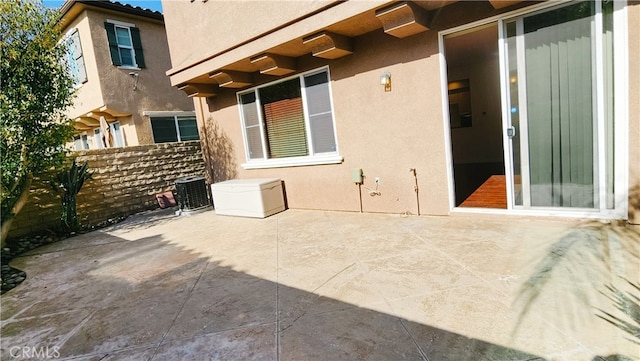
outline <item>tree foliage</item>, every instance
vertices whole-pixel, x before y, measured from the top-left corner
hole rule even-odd
[[[73,127],[70,120],[65,119],[64,111],[72,104],[74,90],[72,77],[65,62],[66,46],[64,41],[60,41],[60,33],[57,24],[57,11],[46,8],[37,0],[1,0],[0,5],[0,133],[1,178],[0,198],[2,229],[2,242],[6,237],[10,221],[25,203],[33,176],[51,168],[61,165],[66,155],[64,144],[71,140]]]

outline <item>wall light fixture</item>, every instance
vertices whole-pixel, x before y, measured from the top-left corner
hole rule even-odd
[[[391,91],[391,73],[389,72],[384,72],[380,77],[380,84],[385,86],[384,87],[385,92],[387,92]]]
[[[130,72],[129,75],[131,77],[134,79],[134,83],[133,88],[134,91],[138,89],[137,88],[139,77],[139,73],[137,72]]]

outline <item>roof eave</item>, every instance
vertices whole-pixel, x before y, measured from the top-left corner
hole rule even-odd
[[[157,11],[154,11],[132,6],[127,4],[122,4],[117,2],[88,0],[66,0],[60,8],[59,20],[62,20],[76,4],[83,5],[87,7],[91,7],[120,12],[128,14],[147,18],[159,21],[164,22],[164,18],[163,14]]]

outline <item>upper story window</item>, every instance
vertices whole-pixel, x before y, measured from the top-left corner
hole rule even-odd
[[[184,114],[162,114],[162,112],[156,112],[159,113],[150,115],[150,119],[154,141],[154,143],[175,142],[196,140],[200,140],[199,136],[197,123],[195,115],[191,112],[184,112]]]
[[[67,51],[67,63],[71,74],[74,80],[74,85],[77,87],[86,82],[87,82],[87,76],[81,44],[79,34],[77,29],[73,29],[66,35]]]
[[[333,110],[329,84],[328,68],[303,74],[277,82],[258,87],[252,90],[238,94],[238,98],[244,132],[245,147],[248,162],[242,165],[245,169],[338,163],[343,159],[338,155],[334,123]]]
[[[117,66],[137,68],[144,68],[145,64],[140,37],[140,30],[132,24],[118,22],[108,20],[105,25],[112,63]]]

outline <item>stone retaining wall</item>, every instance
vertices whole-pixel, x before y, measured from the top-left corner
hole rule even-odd
[[[76,157],[78,163],[89,162],[89,171],[93,172],[93,179],[85,183],[78,196],[78,212],[82,225],[94,225],[113,217],[124,216],[159,207],[154,194],[175,189],[175,179],[192,175],[204,175],[205,170],[200,141],[168,143],[73,152],[72,157]],[[29,201],[14,220],[9,237],[15,237],[56,227],[61,223],[59,219],[61,209],[59,196],[52,191],[48,183],[51,176],[46,175],[35,178]]]

